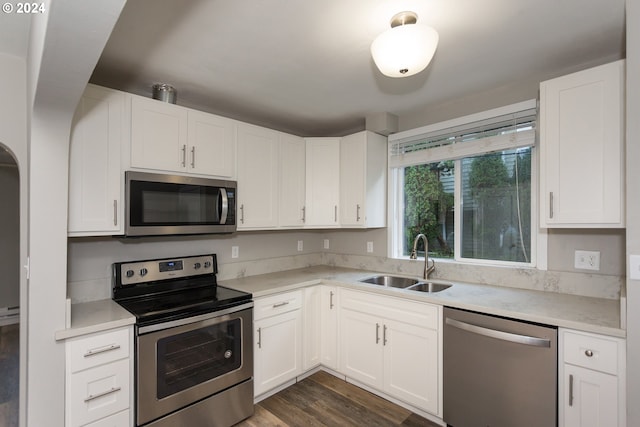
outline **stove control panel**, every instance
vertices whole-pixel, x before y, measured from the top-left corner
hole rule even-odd
[[[197,256],[172,259],[154,260],[123,263],[119,265],[120,271],[121,282],[122,286],[168,279],[181,278],[214,273],[214,259],[213,255]]]

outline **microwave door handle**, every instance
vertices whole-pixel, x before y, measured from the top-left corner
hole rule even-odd
[[[228,213],[228,197],[227,192],[225,188],[220,188],[220,194],[222,198],[222,203],[220,215],[220,224],[226,224],[227,217]]]

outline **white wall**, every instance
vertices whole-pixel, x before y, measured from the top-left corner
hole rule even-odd
[[[27,257],[27,208],[28,171],[27,150],[27,103],[26,62],[24,58],[0,53],[0,68],[2,72],[2,79],[0,79],[0,121],[0,143],[11,151],[17,163],[20,177],[20,253],[18,266],[24,265]],[[20,419],[21,424],[25,417],[26,388],[25,387],[27,370],[25,360],[26,352],[26,327],[20,327],[20,352],[21,356],[20,369]],[[26,292],[20,292],[20,307],[26,307]],[[26,289],[26,278],[22,273],[19,278],[21,289]],[[21,310],[21,320],[23,324],[26,317],[26,310]]]
[[[21,399],[21,403],[26,403],[26,411],[20,421],[23,426],[62,426],[64,422],[64,344],[54,340],[55,332],[65,326],[66,273],[67,255],[67,210],[69,141],[71,118],[82,93],[124,4],[124,0],[89,2],[78,0],[45,1],[47,13],[33,15],[27,59],[27,80],[29,165],[28,251],[30,260],[30,275],[26,303],[20,305],[26,312],[27,344],[26,355],[21,355],[21,366],[27,366],[26,399]]]
[[[626,143],[627,148],[627,255],[640,255],[640,194],[637,187],[640,182],[640,169],[638,165],[640,158],[640,90],[640,20],[640,0],[627,0],[626,4],[627,40],[627,121]],[[628,426],[640,426],[640,364],[640,306],[640,280],[633,280],[627,279],[627,379],[628,393],[627,398]]]

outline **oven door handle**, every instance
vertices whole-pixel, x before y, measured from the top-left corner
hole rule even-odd
[[[228,208],[229,206],[228,201],[228,197],[227,192],[225,188],[220,188],[220,194],[222,198],[220,216],[220,224],[226,224],[228,213]]]
[[[218,317],[254,307],[253,301],[244,304],[221,310],[172,321],[140,327],[139,326],[138,333],[139,335],[162,330],[193,323]]]

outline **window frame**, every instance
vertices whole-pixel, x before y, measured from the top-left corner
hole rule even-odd
[[[425,150],[440,150],[437,157],[431,161],[450,160],[455,161],[454,188],[454,229],[455,241],[453,258],[437,258],[439,262],[519,268],[535,268],[546,271],[546,231],[538,226],[538,195],[539,159],[537,143],[538,139],[537,130],[531,143],[524,145],[515,143],[511,146],[499,146],[489,152],[501,151],[526,146],[531,146],[531,237],[530,262],[520,262],[467,258],[462,258],[460,241],[461,237],[462,187],[462,158],[468,158],[487,154],[488,151],[474,149],[473,142],[452,145],[445,148],[453,154],[447,158],[441,157],[442,147],[430,148]],[[388,215],[389,223],[387,229],[388,257],[395,259],[410,259],[403,254],[404,226],[403,222],[404,214],[404,167],[419,164],[429,163],[429,160],[420,162],[410,161],[405,163],[392,158],[392,147],[399,141],[417,139],[423,135],[458,127],[463,127],[482,121],[490,121],[494,118],[523,111],[537,108],[537,101],[534,99],[414,129],[389,135],[388,166]]]

